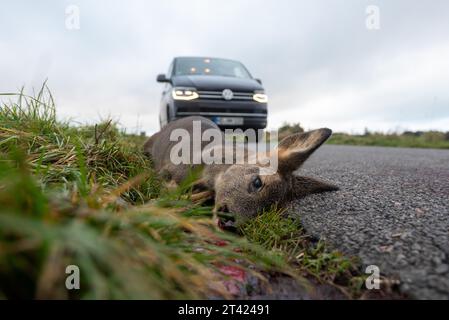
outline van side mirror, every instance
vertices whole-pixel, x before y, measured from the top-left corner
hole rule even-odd
[[[169,82],[169,80],[166,76],[165,74],[160,74],[157,76],[157,80],[156,78],[157,82],[165,83],[163,82]]]
[[[258,83],[262,85],[262,83],[261,79],[255,79]]]

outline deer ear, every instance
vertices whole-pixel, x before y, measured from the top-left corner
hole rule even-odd
[[[331,191],[335,191],[339,190],[339,187],[319,179],[294,175],[292,178],[291,193],[292,199],[304,197],[308,195],[313,194]]]
[[[299,168],[309,157],[313,152],[317,149],[331,136],[332,132],[329,128],[322,128],[304,133],[299,133],[288,136],[281,141],[278,146],[278,166],[280,174],[287,174],[292,172]]]

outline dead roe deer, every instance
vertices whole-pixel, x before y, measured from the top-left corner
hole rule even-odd
[[[294,173],[309,157],[316,150],[331,136],[332,130],[325,128],[302,133],[293,134],[281,140],[277,147],[277,170],[274,174],[266,175],[260,175],[261,170],[267,164],[253,163],[240,163],[226,164],[224,160],[220,163],[207,164],[203,162],[192,164],[195,155],[192,151],[189,156],[190,163],[174,164],[171,158],[171,150],[179,141],[170,141],[170,136],[174,129],[183,129],[190,134],[190,150],[193,150],[193,139],[199,137],[193,137],[194,124],[195,120],[201,124],[201,131],[204,132],[209,129],[220,130],[216,124],[207,118],[196,116],[184,118],[171,122],[160,131],[152,136],[144,145],[144,152],[151,157],[156,171],[160,173],[165,180],[173,185],[177,185],[186,178],[192,168],[202,166],[201,177],[194,185],[194,198],[195,194],[215,199],[215,211],[222,211],[234,214],[235,222],[226,221],[227,225],[231,224],[236,227],[240,226],[263,210],[275,205],[284,206],[293,199],[304,197],[310,194],[339,190],[336,186],[314,178],[298,175]],[[209,141],[200,141],[200,148],[196,152],[204,152],[210,143]],[[246,149],[247,155],[246,160],[254,155],[255,151]],[[219,144],[224,145],[224,134],[219,130],[220,139]]]

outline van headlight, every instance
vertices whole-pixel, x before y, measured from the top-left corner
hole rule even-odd
[[[184,88],[175,87],[172,91],[172,96],[174,100],[193,100],[198,98],[199,96],[195,88]]]
[[[253,96],[253,100],[260,103],[267,103],[268,101],[268,96],[263,92],[255,92]]]

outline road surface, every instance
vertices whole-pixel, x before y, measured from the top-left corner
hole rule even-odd
[[[299,173],[322,178],[333,182],[340,186],[340,191],[307,197],[292,204],[291,212],[300,215],[302,223],[308,232],[327,241],[331,246],[348,254],[359,256],[365,265],[377,265],[382,273],[391,277],[399,277],[401,281],[400,289],[411,297],[421,299],[449,299],[449,150],[342,146],[324,145],[306,163]]]

